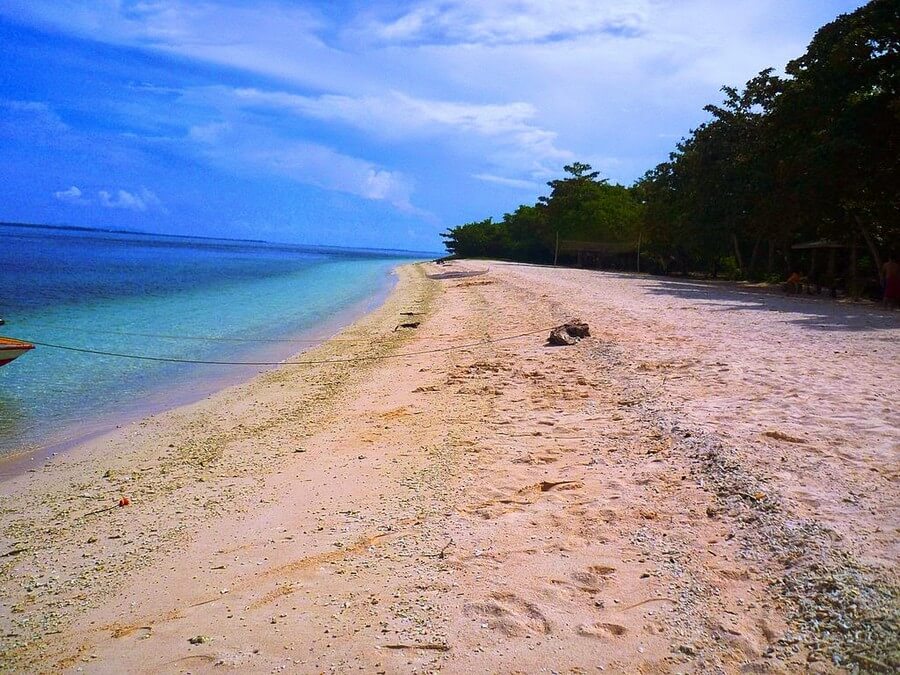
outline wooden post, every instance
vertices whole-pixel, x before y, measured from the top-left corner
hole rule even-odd
[[[819,286],[818,281],[816,273],[816,247],[809,250],[811,254],[810,258],[809,277],[809,282],[810,286],[815,285],[818,294]]]
[[[742,276],[745,275],[743,260],[741,252],[736,234],[732,233],[732,238],[736,260],[739,270]]]
[[[756,264],[758,256],[759,248],[761,240],[761,237],[758,236],[755,241],[754,245],[752,249],[751,256],[747,273],[748,276],[751,276],[756,268]]]
[[[854,216],[855,220],[867,246],[868,247],[874,263],[880,284],[883,288],[885,282],[883,268],[880,256],[874,241],[871,235],[858,216]]]
[[[639,231],[639,235],[637,247],[636,270],[637,273],[640,273],[640,266],[641,250],[642,236],[642,232]]]
[[[829,249],[829,256],[828,265],[827,280],[831,297],[836,297],[836,257],[837,249],[833,247]]]
[[[557,264],[558,253],[559,245],[559,234],[557,230],[556,233],[556,240],[553,265],[556,266]]]

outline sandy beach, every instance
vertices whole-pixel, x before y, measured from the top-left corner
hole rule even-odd
[[[398,285],[382,306],[291,365],[91,440],[0,486],[0,670],[12,672],[560,672],[830,672],[900,670],[898,579],[900,504],[900,314],[868,306],[762,293],[732,285],[481,261],[402,266]],[[548,329],[576,316],[590,324],[591,336],[569,347],[546,347]]]

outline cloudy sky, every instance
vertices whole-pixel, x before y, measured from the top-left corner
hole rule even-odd
[[[801,55],[817,27],[865,3],[854,0],[339,0],[324,2],[277,0],[3,0],[0,8],[0,220],[115,227],[296,242],[437,249],[440,230],[465,221],[506,212],[545,193],[545,184],[573,160],[586,161],[614,181],[628,184],[664,158],[681,136],[704,119],[703,104],[719,101],[719,86],[742,83],[762,69]]]

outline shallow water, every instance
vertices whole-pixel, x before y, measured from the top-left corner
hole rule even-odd
[[[0,225],[0,314],[7,322],[0,335],[101,351],[201,360],[281,360],[303,348],[305,343],[278,341],[322,336],[390,287],[392,267],[417,258],[413,253],[273,245],[265,243],[29,228]],[[260,368],[162,363],[71,352],[41,346],[0,370],[0,455],[63,441],[77,430],[159,409],[163,400],[181,401],[209,392],[211,383],[233,382],[253,375]]]

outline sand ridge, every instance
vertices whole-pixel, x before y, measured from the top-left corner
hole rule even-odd
[[[594,336],[572,347],[548,348],[540,335],[433,354],[303,372],[285,369],[99,441],[91,452],[44,470],[36,486],[18,485],[3,505],[4,543],[31,542],[50,566],[18,553],[5,563],[4,599],[20,611],[4,615],[5,666],[109,672],[293,671],[458,672],[636,672],[831,670],[847,659],[874,668],[891,665],[890,630],[896,626],[897,469],[900,423],[888,403],[898,378],[898,321],[888,314],[744,293],[723,287],[574,270],[463,262],[436,268],[405,268],[398,288],[383,308],[349,330],[388,354],[520,333],[577,316],[589,322]],[[97,492],[97,456],[120,452],[117,469],[131,477],[115,487],[134,495],[133,511],[115,508],[73,532],[74,509],[57,499],[60,486]],[[421,325],[381,343],[412,306]],[[41,515],[25,518],[17,505],[39,495]],[[837,638],[820,633],[843,622],[848,628]]]

